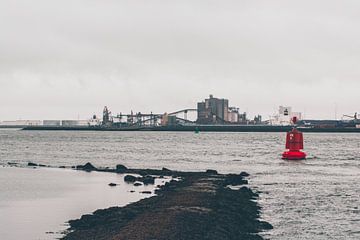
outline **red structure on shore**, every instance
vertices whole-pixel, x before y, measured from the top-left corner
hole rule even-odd
[[[301,160],[306,158],[306,153],[305,153],[300,150],[304,149],[303,144],[303,133],[297,130],[295,126],[294,127],[291,131],[287,133],[286,142],[286,147],[287,151],[285,151],[282,155],[282,159],[291,160]],[[294,124],[296,124],[297,120],[296,116],[292,120]]]

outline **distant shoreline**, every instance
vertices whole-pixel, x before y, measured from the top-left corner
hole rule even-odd
[[[117,128],[107,127],[90,127],[86,126],[70,127],[33,126],[29,126],[22,128],[22,130],[31,131],[163,131],[186,132],[193,132],[197,131],[202,132],[288,132],[293,128],[290,126],[280,126],[258,125],[198,125],[196,126],[171,126],[149,127],[122,127]],[[342,127],[330,128],[309,128],[301,127],[298,129],[303,132],[326,133],[360,133],[360,128],[346,128]]]
[[[12,126],[4,125],[0,125],[0,129],[22,129],[28,127],[26,126]]]

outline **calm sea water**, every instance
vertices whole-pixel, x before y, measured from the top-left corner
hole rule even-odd
[[[140,193],[140,191],[154,191],[152,186],[145,186],[137,187],[127,184],[123,181],[123,175],[93,172],[89,173],[80,171],[44,168],[38,168],[34,169],[28,168],[0,167],[0,239],[5,240],[17,240],[22,239],[33,240],[56,239],[62,236],[62,232],[68,228],[67,220],[76,219],[85,214],[91,213],[98,209],[106,208],[112,206],[123,206],[127,204],[153,195],[145,195]],[[119,184],[117,187],[109,187],[108,184],[112,182]],[[137,191],[130,194],[131,190]]]
[[[89,161],[97,166],[112,167],[120,163],[130,167],[149,168],[166,168],[181,170],[198,170],[215,169],[223,173],[246,171],[251,174],[250,181],[252,188],[262,192],[259,202],[263,209],[262,217],[274,225],[274,230],[262,234],[267,238],[274,239],[360,239],[360,134],[323,134],[305,133],[305,147],[309,157],[304,161],[287,161],[281,160],[285,137],[285,133],[204,133],[196,134],[189,132],[182,133],[174,132],[72,132],[68,131],[60,132],[0,130],[0,164],[11,162],[25,164],[30,161],[57,166],[83,164]]]

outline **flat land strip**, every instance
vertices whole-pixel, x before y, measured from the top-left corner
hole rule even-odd
[[[62,239],[69,240],[87,240],[91,239],[102,240],[196,240],[207,239],[211,240],[242,239],[262,239],[258,232],[273,228],[270,224],[259,220],[260,214],[260,208],[256,201],[259,195],[247,187],[246,173],[222,175],[213,170],[206,172],[173,172],[169,170],[133,170],[127,169],[120,172],[138,173],[145,175],[149,174],[158,176],[167,175],[180,178],[180,182],[173,180],[156,191],[157,195],[123,207],[115,207],[97,211],[92,214],[82,216],[81,219],[69,221],[70,227],[68,234]]]

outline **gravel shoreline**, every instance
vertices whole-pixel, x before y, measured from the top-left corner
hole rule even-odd
[[[99,170],[89,165],[76,167],[82,170],[115,172],[122,173],[135,173],[144,176],[169,176],[180,178],[180,182],[173,180],[158,189],[155,196],[123,207],[114,207],[96,211],[92,214],[84,215],[79,219],[69,221],[70,227],[63,240],[70,240],[94,239],[99,240],[170,240],[233,239],[263,239],[258,233],[272,228],[271,224],[259,220],[261,210],[256,201],[259,195],[246,186],[248,173],[220,175],[212,169],[205,172],[177,172],[166,169],[161,170],[139,169],[129,169],[119,164],[116,169]]]

